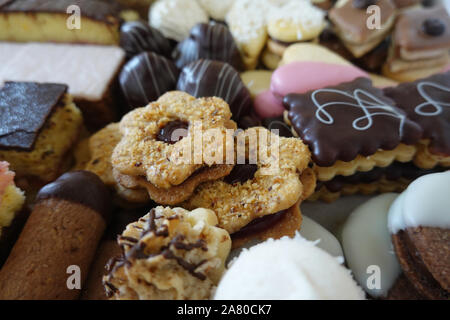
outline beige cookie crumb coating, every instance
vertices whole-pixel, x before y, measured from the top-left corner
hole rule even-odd
[[[205,183],[199,186],[195,194],[181,205],[189,209],[203,207],[215,211],[219,220],[219,226],[231,233],[236,232],[256,218],[284,210],[292,206],[299,200],[303,193],[304,187],[300,178],[302,171],[306,169],[310,160],[310,152],[301,139],[280,137],[263,128],[251,128],[240,134],[248,134],[249,130],[257,130],[259,136],[263,131],[270,137],[270,141],[279,140],[279,150],[278,155],[273,155],[264,161],[258,156],[258,169],[255,173],[254,178],[242,183],[229,184],[222,180]],[[273,172],[263,172],[274,163],[278,163],[278,169]],[[247,146],[248,153],[253,151]]]
[[[2,233],[2,228],[10,226],[14,218],[16,213],[21,209],[25,201],[25,195],[23,191],[17,188],[13,183],[6,188],[4,193],[0,199],[0,237]]]
[[[216,227],[218,220],[213,211],[205,209],[198,209],[189,212],[181,208],[157,207],[136,222],[130,224],[118,239],[118,243],[123,249],[124,255],[110,266],[110,273],[102,279],[107,292],[113,299],[122,300],[133,299],[148,300],[171,299],[206,299],[210,298],[212,290],[218,283],[225,268],[225,262],[231,247],[231,240],[229,234],[224,230]]]

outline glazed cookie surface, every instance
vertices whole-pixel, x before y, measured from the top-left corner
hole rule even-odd
[[[165,94],[157,101],[143,108],[136,109],[124,116],[120,123],[122,138],[112,154],[112,162],[114,169],[125,175],[143,177],[156,187],[166,189],[182,183],[200,168],[214,165],[214,159],[209,162],[201,150],[219,150],[227,145],[224,141],[227,129],[236,129],[236,124],[230,120],[231,114],[229,107],[222,99],[212,97],[197,99],[183,92],[175,91]],[[199,150],[190,149],[199,142],[194,140],[194,131],[204,133]],[[213,139],[213,135],[221,134],[224,139]],[[212,129],[209,138],[205,135],[205,131]],[[188,149],[187,157],[180,157]],[[225,163],[222,157],[221,162]]]
[[[241,132],[237,135],[237,149],[245,147],[248,155],[258,154],[258,159],[254,165],[251,160],[241,159],[230,174],[223,179],[201,185],[193,196],[182,205],[187,208],[207,207],[215,211],[219,220],[219,226],[231,233],[238,231],[253,220],[257,218],[284,210],[292,206],[299,200],[307,186],[303,186],[299,174],[306,169],[310,159],[310,152],[300,139],[280,137],[263,128],[257,127]],[[265,136],[270,138],[270,144],[278,143],[279,149],[278,154],[274,152],[268,157],[261,157],[261,153],[266,155],[269,147],[260,145],[255,147],[252,143],[245,142],[244,136],[251,137],[252,133],[260,139]],[[239,164],[242,160],[246,164]]]
[[[189,212],[181,208],[172,208],[157,207],[136,222],[129,224],[118,240],[119,245],[123,248],[123,256],[112,260],[110,264],[110,272],[103,280],[107,293],[114,299],[140,299],[147,300],[170,299],[206,299],[210,297],[213,286],[217,284],[224,270],[225,261],[229,253],[231,246],[230,236],[225,230],[215,227],[218,223],[217,218],[213,211],[205,209],[198,209]]]

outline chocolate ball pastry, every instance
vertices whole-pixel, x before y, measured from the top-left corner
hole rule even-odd
[[[130,110],[138,107],[142,107],[151,102],[155,101],[162,95],[168,91],[175,89],[177,82],[179,71],[173,62],[158,54],[150,52],[145,52],[136,56],[126,63],[119,76],[120,86],[124,97]]]
[[[169,40],[163,36],[163,34],[158,30],[141,21],[133,21],[124,23],[121,27],[120,45],[126,52],[127,56],[129,59],[138,54],[148,51],[167,57],[170,57],[172,49]]]
[[[243,83],[237,71],[227,63],[216,61],[202,59],[185,66],[182,70],[177,85],[177,90],[186,92],[198,98],[203,97],[219,97],[223,99],[229,104],[232,114],[232,119],[240,125],[241,119],[249,114],[252,108],[252,103],[249,91]]]
[[[189,37],[179,43],[174,51],[173,56],[177,66],[181,68],[197,60],[202,59],[216,60],[228,63],[236,69],[241,70],[243,69],[243,65],[240,53],[234,41],[233,37],[227,27],[221,24],[214,24],[199,23],[191,29]]]
[[[70,267],[79,271],[81,287],[86,278],[98,244],[104,232],[110,213],[110,196],[107,188],[97,176],[84,170],[64,174],[54,182],[47,185],[38,193],[33,210],[21,234],[5,264],[0,272],[0,299],[10,300],[15,299],[77,299],[81,291],[76,286],[76,282],[70,283]],[[75,289],[69,289],[69,284],[75,284]]]

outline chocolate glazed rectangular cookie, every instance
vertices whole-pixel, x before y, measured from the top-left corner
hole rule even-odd
[[[351,82],[344,83],[334,87],[320,89],[301,94],[290,94],[285,97],[283,103],[288,110],[288,119],[294,131],[310,148],[315,171],[319,181],[329,181],[336,175],[351,175],[358,171],[369,171],[376,166],[383,167],[387,166],[395,160],[402,162],[411,161],[415,153],[415,145],[421,137],[422,131],[419,125],[410,120],[404,111],[396,107],[394,101],[386,97],[381,90],[373,87],[370,79],[359,78]]]

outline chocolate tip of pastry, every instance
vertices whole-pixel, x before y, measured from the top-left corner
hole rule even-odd
[[[109,190],[98,176],[91,172],[87,171],[74,171],[63,174],[55,181],[44,186],[39,192],[36,197],[36,203],[52,198],[57,198],[86,206],[101,214],[105,221],[108,221],[111,213],[111,200]]]
[[[437,18],[429,18],[424,21],[422,25],[422,30],[425,34],[433,37],[437,37],[443,35],[446,27],[443,21]]]
[[[353,0],[353,7],[359,9],[365,9],[372,5],[374,5],[379,1],[377,0]]]

